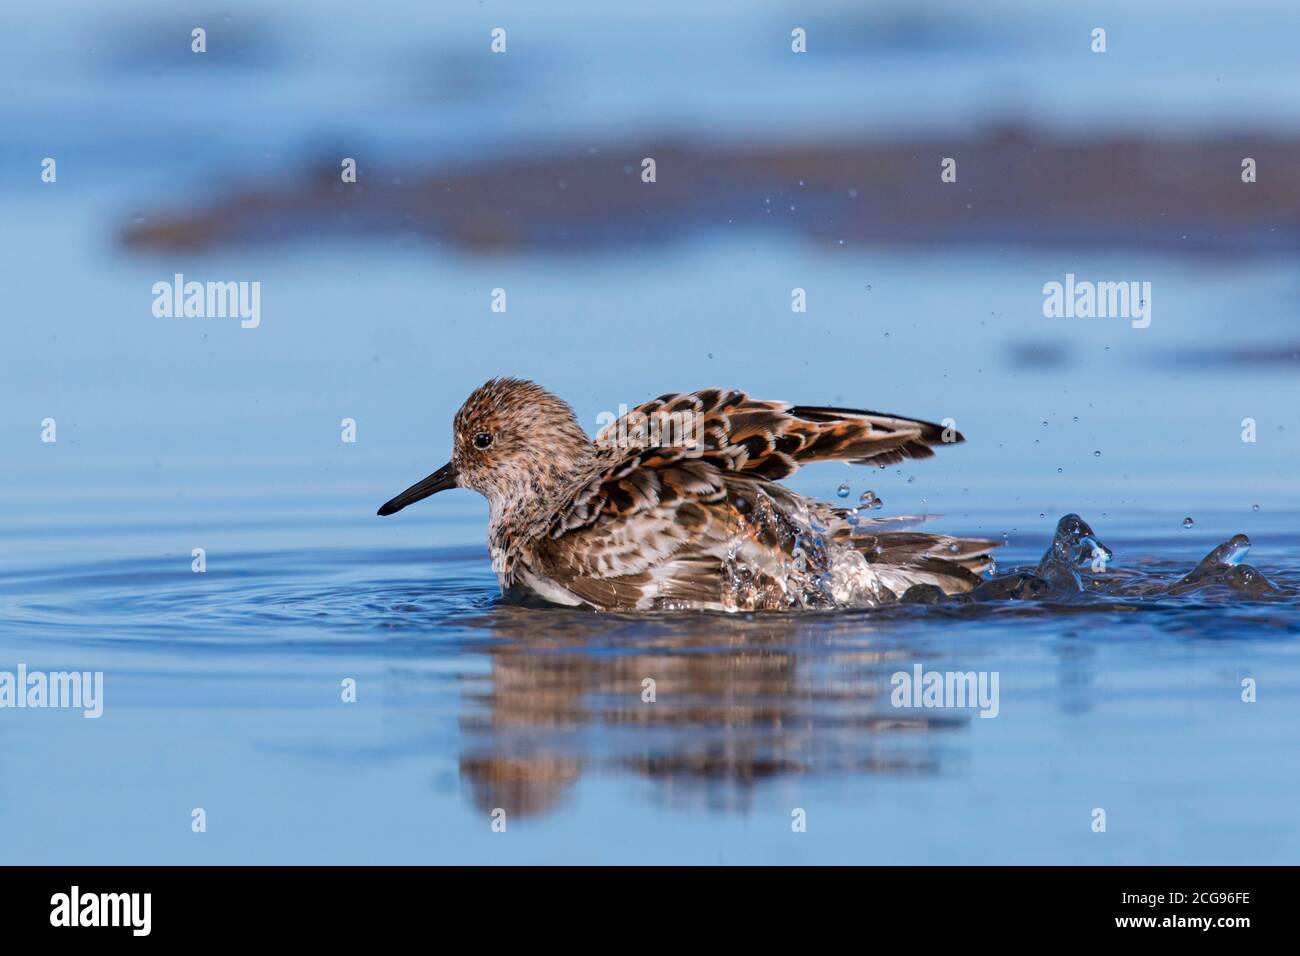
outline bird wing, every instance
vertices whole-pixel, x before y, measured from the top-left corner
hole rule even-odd
[[[796,529],[783,527],[781,515],[810,503],[776,482],[809,462],[836,459],[883,464],[933,456],[930,445],[963,441],[961,434],[936,424],[875,412],[752,400],[742,392],[708,389],[692,393],[664,395],[629,412],[597,434],[603,468],[565,501],[534,550],[538,565],[548,578],[590,604],[605,608],[644,608],[672,602],[718,604],[723,583],[724,560],[740,534],[750,555],[788,559],[797,537]],[[771,504],[767,520],[757,522],[746,512],[760,502]]]
[[[739,471],[775,481],[793,474],[800,466],[814,461],[835,460],[883,465],[932,457],[934,445],[959,443],[965,440],[955,428],[881,412],[756,400],[739,391],[713,388],[689,393],[669,393],[635,408],[601,430],[595,441],[614,460],[639,446],[681,447],[691,456],[707,459],[723,470]]]
[[[554,519],[547,536],[534,546],[538,567],[551,580],[595,606],[605,608],[642,608],[664,602],[717,603],[721,587],[721,552],[734,531],[735,512],[729,500],[728,477],[712,462],[684,457],[680,449],[654,449],[618,463],[579,488]]]

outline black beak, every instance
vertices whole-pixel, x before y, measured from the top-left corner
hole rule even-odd
[[[394,514],[409,505],[443,490],[456,487],[458,474],[453,463],[448,463],[429,476],[400,493],[380,507],[377,514],[383,516]]]

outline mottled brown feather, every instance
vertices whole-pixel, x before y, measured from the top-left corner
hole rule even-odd
[[[904,586],[914,577],[949,592],[969,590],[994,543],[908,532],[855,533],[845,511],[801,496],[777,483],[806,463],[833,460],[879,464],[931,457],[933,446],[962,442],[960,433],[929,422],[870,411],[753,400],[741,391],[712,388],[690,393],[669,393],[642,405],[589,441],[568,405],[532,382],[497,378],[475,392],[456,415],[453,460],[460,486],[480,491],[490,500],[489,541],[503,589],[530,588],[553,600],[576,600],[603,609],[723,605],[724,559],[739,542],[755,559],[743,568],[759,591],[753,607],[780,607],[797,537],[786,516],[814,511],[830,537],[851,544],[868,563]],[[628,425],[662,412],[691,418],[695,441],[662,444],[638,439]],[[775,517],[765,523],[752,520],[756,501]],[[483,431],[494,436],[490,447],[479,449],[473,439]],[[630,430],[634,441],[618,440]]]

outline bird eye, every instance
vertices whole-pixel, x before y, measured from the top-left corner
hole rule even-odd
[[[490,447],[493,442],[493,436],[488,433],[477,433],[474,437],[473,441],[476,448],[483,449]]]

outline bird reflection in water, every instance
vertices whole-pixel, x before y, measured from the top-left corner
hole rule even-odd
[[[543,815],[562,806],[582,774],[637,775],[652,782],[650,797],[674,806],[701,805],[711,810],[746,812],[762,782],[788,777],[931,774],[938,772],[957,739],[951,733],[969,723],[971,712],[903,710],[890,705],[890,676],[926,655],[898,640],[866,615],[780,615],[600,616],[599,640],[594,638],[592,613],[497,606],[482,621],[498,641],[488,649],[490,672],[483,678],[465,678],[460,769],[475,805],[488,812],[500,806],[511,816]]]

